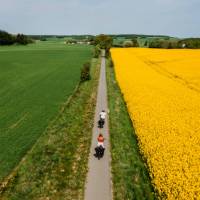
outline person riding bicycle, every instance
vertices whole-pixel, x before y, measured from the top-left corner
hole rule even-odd
[[[100,133],[97,139],[98,141],[97,145],[98,147],[102,146],[104,149],[104,138],[102,134]]]
[[[100,118],[98,122],[98,126],[99,128],[103,128],[103,127],[105,123],[106,113],[103,109],[99,114]]]
[[[103,141],[104,143],[104,138],[102,134],[100,133],[97,139],[98,141],[96,149],[95,147],[96,154],[93,155],[99,159],[103,157],[105,148],[104,149],[104,145]]]
[[[101,120],[105,121],[106,115],[106,114],[105,110],[102,110],[99,115],[100,115],[100,120],[103,119]]]

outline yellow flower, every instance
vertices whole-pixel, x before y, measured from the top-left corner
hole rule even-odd
[[[124,97],[129,112],[138,137],[140,150],[146,159],[149,168],[152,181],[160,195],[164,195],[169,199],[200,199],[200,50],[171,50],[155,49],[129,48],[127,49],[111,49],[111,54],[114,62],[116,77]]]

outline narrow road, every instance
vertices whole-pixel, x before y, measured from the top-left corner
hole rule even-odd
[[[107,92],[106,75],[105,66],[105,53],[106,52],[102,51],[101,66],[99,84],[98,88],[97,101],[95,115],[93,131],[92,143],[91,146],[89,160],[89,165],[88,163],[89,170],[87,176],[85,191],[85,200],[112,200],[112,193],[111,170],[110,164],[111,160],[110,151],[109,134],[108,123],[108,119]],[[97,139],[98,135],[101,131],[105,139],[104,146],[105,144],[105,150],[104,157],[99,160],[95,157],[94,156],[95,151],[94,149],[97,145]],[[104,128],[100,130],[97,125],[97,123],[99,119],[99,113],[103,110],[105,110],[107,114],[105,122]]]

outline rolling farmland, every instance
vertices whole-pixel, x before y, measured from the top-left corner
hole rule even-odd
[[[26,46],[22,46],[0,47],[0,181],[6,176],[21,159],[36,141],[41,134],[42,134],[49,123],[55,116],[58,112],[61,104],[72,94],[79,81],[80,73],[80,69],[85,62],[91,59],[91,47],[83,45],[69,46],[64,45],[62,41],[48,41],[46,42],[40,42]]]
[[[200,81],[200,50],[171,50],[149,49],[133,49],[112,49],[111,52],[115,67],[116,77],[122,92],[139,141],[140,150],[147,162],[151,178],[155,189],[162,199],[198,199],[200,196],[199,187],[200,189],[200,170],[199,166],[200,158],[199,153],[200,131],[199,127],[200,111],[200,89],[199,85]]]

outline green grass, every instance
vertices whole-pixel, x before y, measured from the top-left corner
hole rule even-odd
[[[111,145],[112,165],[113,189],[114,196],[114,200],[131,200],[135,199],[139,200],[150,199],[155,199],[155,197],[144,161],[143,161],[138,148],[137,138],[128,113],[121,93],[117,83],[115,79],[114,69],[108,66],[110,62],[107,62],[107,71],[108,93],[108,99],[110,114],[109,112],[110,128]]]
[[[0,196],[0,199],[7,200],[22,200],[42,199],[63,200],[61,199],[70,200],[76,200],[83,199],[84,193],[84,186],[86,177],[88,160],[91,140],[94,115],[96,100],[96,95],[99,73],[99,60],[93,60],[92,68],[91,71],[92,79],[80,85],[69,101],[68,101],[62,105],[59,115],[52,121],[43,135],[38,140],[31,151],[26,156],[24,161],[20,165],[18,169],[13,173],[13,177],[8,185]]]
[[[12,46],[0,47],[0,130],[0,181],[11,172],[21,159],[41,135],[49,123],[55,116],[58,112],[61,104],[72,94],[79,81],[80,73],[80,69],[85,61],[91,60],[91,47],[87,46],[66,46],[62,41],[58,42],[46,41],[48,42],[40,42],[26,46]]]

